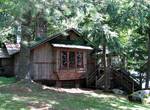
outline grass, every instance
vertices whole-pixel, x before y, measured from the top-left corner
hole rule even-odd
[[[6,85],[11,84],[17,81],[16,80],[14,77],[9,78],[5,77],[0,77],[0,87]]]
[[[13,78],[7,79],[0,78],[1,84],[3,85],[0,89],[0,110],[43,110],[93,110],[150,110],[150,106],[149,105],[145,105],[134,103],[129,102],[125,97],[119,96],[112,94],[104,93],[98,90],[92,91],[83,90],[77,89],[67,89],[47,88],[45,87],[35,83],[30,84],[22,82],[13,83],[16,81]],[[8,83],[9,81],[11,84]]]

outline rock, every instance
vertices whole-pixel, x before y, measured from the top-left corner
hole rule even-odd
[[[121,95],[125,92],[119,89],[112,89],[112,92],[118,95]]]
[[[128,97],[129,102],[130,101],[135,102],[142,103],[142,99],[139,97],[137,97],[130,95]]]
[[[150,97],[146,98],[144,98],[143,103],[146,104],[150,104]]]
[[[147,104],[149,98],[150,101],[149,97],[150,99],[150,90],[140,90],[135,92],[134,92],[130,95],[128,97],[129,101],[137,102],[141,103],[145,103],[146,102]]]

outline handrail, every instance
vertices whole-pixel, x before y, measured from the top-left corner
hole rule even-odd
[[[97,81],[97,82],[101,82],[101,81],[104,77],[106,75],[103,74]]]
[[[134,82],[132,81],[136,82],[134,80],[128,79],[132,77],[131,76],[127,77],[126,75],[121,74],[122,77],[126,79],[130,82]],[[117,72],[118,74],[117,75],[121,73],[113,69],[113,71]],[[136,83],[137,85],[137,82]]]
[[[140,84],[138,79],[134,77],[131,75],[130,76],[136,83]]]
[[[98,71],[98,67],[95,71],[88,76],[88,79],[92,79],[90,78],[94,76],[95,78],[96,74],[94,74]]]
[[[129,76],[128,78],[126,75],[122,74],[118,71],[114,70],[112,70],[116,72],[112,72],[117,75],[119,77],[121,77],[125,80],[121,80],[123,81],[122,84],[125,85],[129,85],[127,86],[125,87],[129,89],[129,90],[134,87],[135,89],[135,86],[139,88],[140,88],[139,84],[133,79]],[[119,73],[120,74],[117,74],[115,73]]]

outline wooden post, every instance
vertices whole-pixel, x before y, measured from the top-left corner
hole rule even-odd
[[[142,88],[142,73],[140,71],[139,75],[140,74],[139,82],[140,84],[140,88]]]
[[[62,82],[58,80],[57,82],[56,80],[56,87],[61,87],[62,86]]]
[[[95,84],[96,88],[98,87],[97,82],[98,79],[96,74],[95,80]]]
[[[75,82],[75,88],[79,88],[80,86],[79,82],[81,81],[77,80]]]
[[[69,70],[69,62],[70,64],[69,59],[69,51],[67,49],[67,70]]]

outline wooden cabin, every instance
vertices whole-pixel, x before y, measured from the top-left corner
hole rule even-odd
[[[43,18],[41,14],[38,15],[37,18],[35,29],[35,36],[36,40],[32,42],[31,41],[30,54],[30,64],[28,67],[30,71],[29,72],[32,79],[32,80],[43,83],[50,86],[65,87],[83,87],[84,85],[87,87],[101,88],[105,88],[105,75],[103,71],[103,68],[98,61],[94,55],[98,54],[100,49],[94,49],[95,46],[87,39],[85,37],[81,36],[79,32],[76,30],[72,28],[73,29],[68,29],[63,32],[50,36],[47,36],[47,23],[45,19]],[[5,43],[3,48],[0,52],[0,63],[2,68],[5,68],[6,72],[2,69],[1,73],[5,75],[5,72],[10,75],[11,74],[15,74],[17,78],[17,71],[19,66],[20,66],[19,62],[19,58],[20,44],[9,44]],[[131,76],[126,75],[126,72],[114,69],[115,68],[110,68],[111,66],[112,60],[107,55],[108,59],[107,57],[108,62],[107,69],[109,73],[110,84],[110,88],[118,88],[122,87],[130,91],[136,90],[140,89],[139,84],[133,79],[129,77]],[[5,67],[8,67],[4,65],[9,65],[7,66],[11,68],[9,69]],[[99,66],[95,66],[97,65],[97,62]]]
[[[47,37],[40,38],[40,39],[31,43],[31,48],[30,46],[31,51],[30,58],[30,68],[29,66],[30,74],[32,80],[51,86],[64,87],[91,87],[103,89],[105,88],[104,81],[105,76],[103,73],[102,67],[96,66],[97,61],[95,55],[94,57],[95,50],[93,44],[79,34],[79,32],[74,29],[67,29],[66,31]],[[114,68],[110,68],[110,84],[111,82],[110,88],[123,88],[123,90],[127,90],[127,91],[131,92],[135,90],[139,90],[140,88],[138,83],[122,70],[117,70]],[[1,62],[4,62],[11,67],[11,72],[6,69],[8,73],[12,74],[16,74],[19,66],[19,55],[20,45],[18,44],[5,44],[4,48],[1,51],[0,57]]]
[[[43,17],[43,16],[40,12],[36,19],[35,32],[35,36],[36,40],[31,43],[31,45],[30,50],[31,48],[30,57],[30,75],[33,80],[48,84],[49,85],[54,85],[60,87],[80,87],[80,86],[85,84],[86,86],[86,80],[89,74],[95,70],[96,62],[94,58],[93,56],[92,58],[93,48],[93,44],[87,39],[81,36],[79,32],[73,28],[65,30],[65,31],[51,36],[47,36],[47,22]],[[17,71],[20,64],[19,63],[19,55],[20,45],[18,44],[6,44],[5,42],[4,47],[5,51],[6,50],[9,57],[9,60],[12,59],[12,63],[9,63],[14,66],[12,66],[13,74],[17,75]]]
[[[50,85],[55,85],[58,87],[80,87],[81,83],[85,80],[88,73],[89,72],[93,71],[95,67],[95,62],[92,58],[90,53],[94,50],[93,49],[90,43],[82,37],[80,35],[75,29],[69,29],[65,31],[65,35],[61,33],[55,35],[45,39],[32,45],[31,50],[31,75],[33,80],[40,81],[45,81]]]
[[[14,57],[15,53],[18,53],[20,48],[17,46],[21,46],[18,44],[9,44],[5,43],[3,47],[3,48],[0,49],[0,76],[4,76],[9,77],[14,76]]]
[[[93,45],[88,40],[83,37],[74,29],[67,29],[67,30],[61,33],[56,34],[52,36],[46,37],[41,38],[31,43],[30,66],[30,73],[32,80],[33,80],[53,86],[62,87],[81,87],[82,85],[86,85],[86,78],[89,74],[95,70],[96,62],[94,58],[91,53],[93,52]],[[19,57],[20,45],[18,44],[11,44],[5,43],[4,45],[3,52],[1,49],[1,56],[0,61],[7,64],[3,64],[2,67],[5,67],[5,69],[9,75],[16,74],[17,76],[17,72],[19,65]],[[11,71],[8,70],[5,66],[5,65],[9,66]],[[5,75],[4,71],[2,71],[4,76]]]

